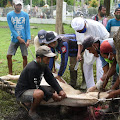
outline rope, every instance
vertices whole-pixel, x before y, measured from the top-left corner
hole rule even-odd
[[[35,58],[30,48],[28,47],[29,50],[34,60],[35,60]]]

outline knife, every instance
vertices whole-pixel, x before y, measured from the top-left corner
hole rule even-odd
[[[74,66],[74,70],[77,70],[79,65],[80,60],[79,59],[76,63],[75,68]]]

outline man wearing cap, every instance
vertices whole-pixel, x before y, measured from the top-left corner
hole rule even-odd
[[[115,33],[116,33],[120,26],[120,7],[119,7],[117,8],[116,8],[114,13],[115,17],[115,18],[109,20],[107,24],[106,28],[110,34],[111,39]]]
[[[56,78],[60,80],[60,81],[64,81],[61,78],[61,77],[64,73],[67,66],[68,58],[69,55],[70,57],[70,68],[69,66],[70,70],[70,85],[75,88],[76,88],[77,78],[77,72],[78,71],[74,70],[74,67],[76,63],[76,59],[78,47],[77,46],[76,35],[74,34],[62,34],[56,37],[53,32],[48,32],[46,35],[46,40],[45,44],[46,44],[50,47],[55,49],[57,52],[61,54],[61,60],[60,67],[58,72],[58,76]],[[53,67],[53,64],[50,65]],[[51,63],[53,63],[52,61]]]
[[[53,53],[48,46],[42,45],[44,46],[40,46],[36,52],[36,60],[35,60],[31,62],[25,67],[20,76],[18,82],[16,86],[15,93],[15,95],[17,99],[17,101],[21,101],[23,103],[27,105],[27,103],[31,103],[30,109],[29,112],[29,116],[34,120],[39,120],[40,118],[36,112],[37,105],[38,107],[40,103],[43,100],[47,101],[51,98],[52,98],[56,101],[59,101],[65,98],[66,96],[65,92],[62,89],[54,77],[49,68],[47,65],[49,64],[50,57],[54,57],[56,54]],[[44,88],[45,87],[40,86],[40,82],[41,82],[43,76],[48,84],[52,86],[52,88],[58,93],[53,93]]]
[[[95,38],[91,36],[90,36],[86,38],[82,44],[83,48],[83,52],[86,48],[90,53],[93,53],[95,57],[99,56],[100,56],[100,57],[102,64],[102,65],[104,72],[103,76],[101,77],[99,81],[97,81],[96,85],[88,89],[87,92],[92,92],[96,90],[97,88],[100,91],[105,89],[103,88],[105,88],[108,81],[110,77],[116,73],[116,62],[117,64],[116,57],[116,52],[114,44],[113,38],[109,38],[105,40],[99,40],[99,38]],[[114,97],[119,94],[119,92],[120,90],[115,90],[118,89],[119,83],[119,76],[118,78],[117,76],[116,81],[111,88],[112,92],[109,92],[108,98]],[[118,111],[118,101],[116,100],[112,100],[114,101],[111,101],[109,105],[111,106],[107,109],[103,110],[100,110],[104,112],[109,112],[114,111],[114,112]],[[111,64],[111,67],[108,65]]]
[[[85,38],[86,37],[90,35],[94,37],[98,37],[102,40],[108,38],[109,36],[109,34],[104,26],[100,23],[96,21],[90,19],[86,19],[78,17],[76,18],[74,18],[71,23],[72,28],[75,30],[76,36],[78,47],[77,60],[82,60],[81,54],[82,48],[82,44]],[[95,57],[91,52],[90,54],[88,50],[85,50],[84,54],[83,55],[84,59],[83,68],[85,78],[87,86],[87,88],[89,88],[95,85],[94,81],[93,70],[93,64],[95,61],[96,59],[96,64],[97,70],[96,69],[97,76],[96,74],[97,78],[97,82],[100,79],[103,74],[102,65],[100,63],[100,59],[99,57]]]
[[[7,54],[8,66],[9,70],[9,74],[12,74],[12,56],[15,55],[16,52],[18,47],[20,46],[21,51],[23,59],[23,69],[27,64],[27,57],[28,53],[27,48],[29,45],[29,41],[31,38],[30,31],[29,16],[28,14],[23,11],[21,11],[22,7],[22,5],[21,1],[17,0],[16,2],[15,0],[14,6],[15,10],[8,13],[7,16],[7,20],[11,33],[11,41]]]
[[[102,86],[99,85],[102,84],[98,82],[102,82],[106,80],[104,87],[106,86],[106,83],[109,78],[109,76],[112,76],[114,74],[115,70],[114,67],[115,69],[116,63],[116,52],[113,39],[111,38],[109,38],[105,40],[99,40],[99,38],[95,38],[91,36],[88,36],[84,41],[82,44],[83,48],[82,52],[86,49],[91,53],[95,55],[93,56],[99,57],[99,55],[101,60],[104,73],[103,76],[102,75],[99,81],[98,80],[96,86],[98,90],[100,90]],[[110,69],[112,70],[109,70],[109,63],[113,65],[112,66]],[[90,90],[89,88],[88,91]],[[108,78],[106,78],[107,76]]]
[[[41,30],[39,31],[37,36],[35,36],[34,40],[35,52],[37,51],[37,50],[40,46],[45,44],[47,31],[43,30]]]
[[[46,36],[47,32],[51,32],[50,31],[40,30],[38,33],[38,34],[34,39],[35,52],[36,52],[38,48],[42,45],[45,45],[46,40]],[[53,69],[53,72],[56,72],[55,65],[53,65],[54,63],[54,58],[57,58],[57,55],[56,57],[52,57],[50,58],[49,67],[52,72]],[[55,49],[53,48],[51,48],[51,51],[55,53]],[[57,32],[56,34],[53,30],[52,32],[53,32],[55,36],[57,36]],[[54,67],[53,68],[53,66],[54,66]]]

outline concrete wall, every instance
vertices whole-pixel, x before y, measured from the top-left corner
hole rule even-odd
[[[56,20],[54,19],[47,19],[35,18],[31,18],[30,21],[30,23],[34,23],[43,24],[55,24],[56,22]],[[64,20],[63,23],[68,24],[72,23],[71,22],[71,20]],[[5,17],[0,17],[0,21],[7,21],[7,18]]]

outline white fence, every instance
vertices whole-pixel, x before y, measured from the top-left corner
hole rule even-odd
[[[23,11],[27,12],[29,14],[30,18],[30,23],[34,23],[49,24],[55,24],[56,20],[55,21],[56,15],[56,6],[46,7],[37,7],[37,6],[32,8],[31,10],[28,4],[27,6],[25,6],[23,7]],[[63,23],[70,24],[72,19],[77,16],[85,16],[83,17],[88,18],[89,16],[89,18],[93,15],[97,13],[97,8],[90,9],[89,12],[86,8],[81,10],[80,8],[76,8],[72,6],[68,5],[65,2],[63,5]],[[7,21],[6,17],[8,12],[10,12],[11,11],[15,9],[11,7],[9,8],[1,8],[0,6],[0,21]]]

